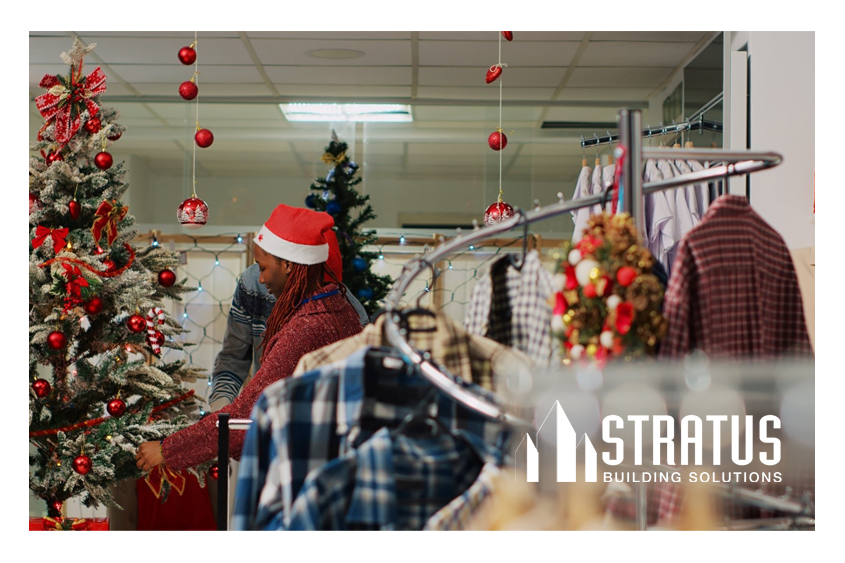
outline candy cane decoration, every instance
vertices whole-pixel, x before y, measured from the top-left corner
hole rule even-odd
[[[158,306],[149,310],[146,320],[147,330],[147,335],[146,340],[156,356],[161,356],[161,345],[164,341],[164,337],[162,333],[156,329],[156,324],[160,325],[164,324],[166,319],[164,310]]]

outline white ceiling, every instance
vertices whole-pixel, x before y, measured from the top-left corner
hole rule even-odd
[[[498,61],[499,32],[220,32],[200,32],[198,45],[200,104],[200,124],[214,131],[215,143],[202,158],[203,169],[217,175],[250,176],[286,175],[311,180],[327,137],[327,124],[287,123],[278,108],[279,101],[355,101],[412,103],[414,123],[368,125],[359,131],[358,155],[364,150],[367,168],[398,177],[421,178],[442,175],[476,178],[491,157],[485,138],[498,124],[499,83],[503,91],[503,126],[510,139],[504,157],[505,173],[516,179],[567,181],[577,174],[582,154],[577,135],[594,131],[540,129],[542,121],[613,122],[619,107],[647,108],[648,99],[667,85],[667,80],[717,35],[711,32],[514,32],[514,42],[501,41],[502,61],[508,65],[499,81],[487,85],[484,78],[487,68]],[[32,100],[43,91],[37,85],[44,74],[67,73],[58,55],[68,50],[75,35],[97,47],[86,63],[103,67],[109,86],[101,101],[119,109],[128,131],[119,144],[120,150],[142,157],[156,174],[184,174],[185,148],[190,148],[195,105],[178,97],[178,84],[191,78],[194,69],[178,63],[177,50],[193,41],[194,32],[32,32],[29,36],[31,123],[40,125],[41,119]],[[358,59],[318,59],[310,53],[325,49],[360,51]]]

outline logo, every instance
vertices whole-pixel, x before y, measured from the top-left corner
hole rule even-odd
[[[685,415],[680,422],[680,464],[675,463],[675,418],[667,415],[629,415],[625,418],[611,414],[601,419],[602,443],[607,446],[602,453],[602,463],[606,466],[618,466],[625,461],[625,441],[618,434],[627,424],[633,426],[633,438],[634,466],[643,466],[644,424],[650,422],[653,430],[651,464],[662,469],[656,473],[603,472],[603,481],[635,482],[668,481],[679,482],[681,475],[679,471],[667,477],[665,468],[678,469],[688,466],[702,466],[705,429],[709,430],[710,441],[707,445],[711,453],[710,465],[721,466],[721,433],[730,425],[731,461],[735,466],[745,466],[755,460],[754,437],[756,427],[758,443],[769,446],[755,456],[763,465],[774,466],[780,462],[781,446],[779,438],[770,435],[772,430],[780,429],[781,421],[777,416],[767,415],[759,418],[755,426],[753,415],[709,415],[703,420],[697,415]],[[516,455],[525,445],[526,482],[539,482],[540,468],[539,435],[550,415],[555,414],[556,439],[554,444],[557,482],[571,483],[577,481],[577,451],[580,444],[584,444],[583,478],[585,482],[598,482],[598,452],[589,437],[583,432],[580,439],[560,404],[557,400],[536,432],[536,443],[528,432],[516,450]],[[689,472],[690,482],[781,482],[781,472],[714,472]],[[662,465],[662,452],[665,452],[666,465]]]

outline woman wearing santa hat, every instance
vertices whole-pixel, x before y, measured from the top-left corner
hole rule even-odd
[[[260,271],[259,280],[276,299],[262,342],[261,367],[235,400],[218,412],[228,412],[233,419],[248,419],[256,400],[267,386],[292,374],[300,358],[307,353],[358,333],[362,329],[358,315],[344,295],[345,290],[328,264],[330,249],[328,241],[334,234],[331,230],[334,223],[329,214],[279,204],[255,237],[255,259]],[[217,457],[217,441],[216,418],[213,414],[161,441],[145,442],[139,447],[136,457],[138,467],[147,471],[162,463],[173,469],[187,468]],[[232,433],[230,445],[232,458],[240,458],[244,433]]]

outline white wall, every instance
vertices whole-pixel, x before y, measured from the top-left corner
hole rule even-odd
[[[751,55],[751,142],[755,149],[777,151],[785,156],[784,163],[773,171],[756,173],[751,180],[753,206],[785,239],[790,248],[804,248],[816,245],[816,228],[813,222],[813,170],[817,168],[845,168],[843,101],[845,97],[845,64],[842,57],[845,52],[845,31],[750,31],[749,48]]]

